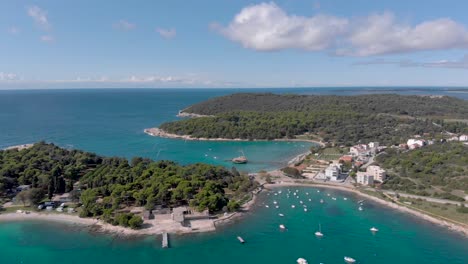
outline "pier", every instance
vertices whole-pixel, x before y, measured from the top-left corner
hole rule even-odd
[[[166,232],[162,234],[162,248],[167,248],[169,247],[168,232],[167,234]]]

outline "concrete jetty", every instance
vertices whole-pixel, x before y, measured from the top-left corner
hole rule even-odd
[[[169,246],[168,233],[164,232],[166,233],[163,233],[162,238],[162,248],[168,248]]]

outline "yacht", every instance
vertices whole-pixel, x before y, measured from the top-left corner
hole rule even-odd
[[[284,230],[285,229],[287,228],[282,224],[281,225],[280,223],[279,228]]]
[[[324,236],[322,232],[321,231],[321,226],[319,223],[319,231],[316,231],[315,234],[318,238],[319,236],[319,238]]]
[[[358,209],[359,211],[363,211],[363,209],[360,205]]]
[[[281,213],[277,214],[281,217],[284,217],[284,214]]]
[[[356,260],[350,257],[345,256],[344,259],[345,262],[350,263],[355,263],[356,261]]]
[[[244,151],[241,151],[242,155],[238,157],[232,159],[232,162],[236,164],[245,164],[249,161],[248,160],[243,152]]]
[[[379,230],[377,228],[373,227],[369,229],[371,230],[370,231],[374,232],[378,232]]]
[[[307,260],[303,258],[298,258],[297,261],[298,264],[308,264]]]

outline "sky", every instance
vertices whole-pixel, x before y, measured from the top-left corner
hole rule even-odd
[[[468,0],[411,0],[279,0],[275,1],[211,0],[184,1],[180,0],[98,0],[0,0],[0,89],[69,88],[140,88],[198,87],[202,88],[372,86],[468,86]]]

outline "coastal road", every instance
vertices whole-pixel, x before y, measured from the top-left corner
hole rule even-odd
[[[403,193],[398,192],[390,191],[383,190],[382,192],[390,195],[395,196],[397,192],[399,196],[402,197],[417,199],[422,199],[431,202],[443,204],[449,204],[460,205],[463,203],[461,202],[460,202],[444,199],[430,197],[415,195]],[[468,206],[467,202],[463,204],[466,206]]]

